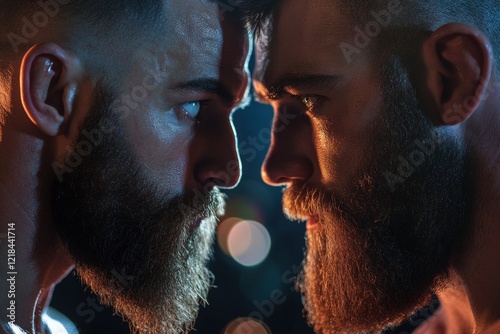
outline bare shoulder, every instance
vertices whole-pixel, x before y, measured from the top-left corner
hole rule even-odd
[[[500,333],[500,320],[498,320],[498,321],[491,326],[491,327],[486,330],[484,334],[496,334]]]

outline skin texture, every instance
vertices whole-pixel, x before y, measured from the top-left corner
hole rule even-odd
[[[62,182],[54,181],[54,221],[65,243],[76,263],[77,272],[84,282],[91,287],[104,303],[112,306],[129,320],[137,332],[174,332],[180,328],[189,330],[196,315],[199,304],[205,300],[212,277],[206,267],[212,244],[216,218],[223,213],[224,198],[215,188],[203,195],[179,194],[159,187],[157,182],[150,179],[148,171],[129,148],[130,143],[119,127],[112,132],[104,136],[101,143],[92,153],[92,159],[85,159],[70,175],[66,175]],[[110,106],[113,99],[104,87],[97,88],[101,92],[84,124],[84,128],[96,128],[105,116],[119,124],[119,119]],[[88,140],[85,135],[81,135],[77,142]]]
[[[164,1],[165,20],[159,31],[150,31],[139,39],[113,49],[120,57],[110,58],[99,78],[85,66],[77,53],[65,47],[69,42],[47,30],[47,36],[39,34],[31,50],[12,59],[12,77],[2,79],[2,99],[11,102],[2,127],[0,181],[2,234],[11,220],[16,223],[17,272],[16,324],[26,330],[43,334],[41,315],[48,304],[53,286],[72,269],[74,264],[84,280],[129,319],[139,332],[170,332],[189,327],[210,283],[210,275],[205,267],[217,218],[225,203],[217,189],[234,187],[240,179],[239,161],[231,113],[243,99],[248,85],[247,58],[249,43],[245,30],[232,18],[223,16],[215,4],[193,0],[182,2]],[[116,272],[126,278],[125,287],[117,282]],[[0,292],[6,296],[8,288],[2,280]],[[7,252],[7,244],[1,243],[1,252]],[[193,287],[178,289],[190,281]],[[102,234],[80,233],[83,229]],[[178,299],[168,297],[178,294]]]
[[[498,87],[492,79],[492,50],[486,37],[473,27],[460,24],[437,26],[413,53],[420,55],[410,70],[403,59],[378,48],[377,39],[348,62],[339,45],[343,42],[351,42],[356,32],[331,1],[319,1],[314,3],[290,0],[283,3],[278,10],[271,30],[267,29],[256,40],[257,61],[254,80],[257,97],[273,106],[275,114],[273,138],[262,171],[263,180],[272,185],[286,187],[283,200],[285,213],[292,219],[308,220],[308,245],[304,273],[298,284],[304,294],[309,323],[320,333],[379,331],[389,324],[398,323],[423,304],[434,291],[444,300],[440,320],[429,326],[428,332],[461,333],[492,331],[497,318],[498,300],[496,292],[486,296],[485,291],[495,291],[495,283],[499,278],[494,260],[484,252],[498,249],[493,241],[498,230],[494,202],[499,199],[498,150],[498,133],[499,119],[497,110]],[[408,165],[412,152],[431,140],[435,144],[432,153],[424,154],[426,162]],[[284,114],[295,114],[295,119],[283,128],[279,118]],[[478,284],[480,278],[488,277],[488,285]],[[466,100],[472,103],[457,112]],[[396,183],[391,176],[400,176]]]

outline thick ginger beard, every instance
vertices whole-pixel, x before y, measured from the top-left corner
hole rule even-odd
[[[93,110],[80,129],[99,129],[99,122],[106,118],[118,127],[111,133],[104,135],[100,144],[70,173],[65,173],[62,182],[54,181],[54,212],[56,225],[76,264],[76,271],[81,278],[100,298],[103,303],[111,306],[129,321],[134,332],[141,333],[176,333],[190,330],[197,314],[200,302],[204,302],[213,278],[207,267],[214,238],[216,216],[223,214],[224,198],[216,188],[202,198],[190,194],[174,195],[161,190],[148,178],[147,173],[131,152],[120,125],[120,118],[109,108],[115,97],[105,85],[96,89],[100,94],[96,97]],[[201,217],[208,217],[197,230],[192,224]],[[89,139],[81,134],[76,143]]]
[[[445,283],[450,259],[462,246],[469,227],[469,166],[465,149],[457,140],[440,129],[436,131],[420,107],[407,74],[394,58],[384,65],[382,76],[385,83],[385,110],[372,131],[373,146],[366,149],[370,158],[339,196],[336,191],[310,185],[292,186],[284,191],[284,210],[293,220],[314,217],[318,220],[317,230],[308,232],[307,242],[308,246],[303,270],[298,285],[303,294],[309,323],[317,333],[357,333],[381,331],[389,325],[399,323],[428,302],[433,292]],[[398,166],[398,156],[406,156],[417,148],[415,140],[435,140],[435,150],[403,183],[397,183],[393,192],[383,173],[388,171],[396,173]]]

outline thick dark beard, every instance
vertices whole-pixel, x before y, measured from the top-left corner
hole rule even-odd
[[[191,330],[201,302],[205,302],[213,277],[207,268],[214,237],[216,217],[223,214],[224,198],[216,188],[207,194],[171,194],[163,192],[149,180],[143,168],[131,152],[119,124],[120,120],[110,107],[114,95],[103,84],[98,90],[92,110],[80,130],[99,129],[100,120],[107,118],[117,127],[109,134],[104,135],[100,144],[70,173],[65,173],[62,182],[55,180],[53,196],[55,223],[62,238],[76,263],[76,271],[81,278],[100,298],[102,303],[112,306],[130,322],[133,331],[139,333],[177,333]],[[201,217],[209,217],[196,230],[192,225]],[[75,143],[89,140],[81,135]]]
[[[470,169],[465,148],[453,137],[441,130],[435,130],[420,108],[414,91],[410,85],[407,74],[396,60],[392,59],[384,67],[386,111],[373,129],[373,146],[367,150],[367,157],[372,156],[341,193],[311,185],[287,188],[284,194],[284,208],[291,219],[313,216],[319,220],[318,229],[308,233],[308,246],[303,272],[297,284],[303,294],[308,321],[317,333],[357,333],[382,331],[389,325],[399,323],[428,302],[433,292],[445,285],[451,258],[462,247],[470,226]],[[383,174],[388,171],[397,173],[399,155],[406,156],[416,149],[415,141],[433,139],[436,143],[435,151],[406,179],[391,189]]]

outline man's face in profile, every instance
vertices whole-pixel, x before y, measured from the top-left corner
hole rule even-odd
[[[450,134],[432,125],[421,105],[407,71],[397,57],[377,59],[373,49],[366,49],[349,64],[338,45],[353,38],[352,23],[348,22],[330,2],[323,1],[313,6],[301,1],[289,1],[281,6],[271,34],[265,30],[257,40],[257,63],[254,82],[258,95],[273,106],[276,118],[282,113],[295,114],[295,119],[284,128],[276,120],[272,143],[263,167],[264,180],[273,185],[287,184],[283,199],[284,211],[293,219],[308,220],[308,247],[304,269],[299,285],[305,296],[305,305],[311,325],[320,333],[356,333],[381,330],[389,324],[399,322],[428,301],[433,290],[440,288],[453,255],[460,249],[467,226],[469,171],[466,148]]]
[[[245,64],[248,48],[248,38],[242,29],[229,20],[223,20],[216,5],[197,0],[182,2],[165,2],[165,30],[156,36],[153,44],[147,38],[127,61],[120,60],[109,70],[112,74],[126,72],[118,81],[102,80],[96,84],[92,105],[80,127],[80,134],[67,154],[85,153],[79,164],[54,183],[53,199],[56,225],[76,263],[77,273],[105,303],[111,305],[128,319],[137,331],[143,333],[173,333],[182,330],[190,330],[200,303],[205,301],[212,276],[206,267],[209,258],[217,217],[223,213],[224,199],[216,186],[231,187],[238,182],[240,172],[226,171],[228,162],[238,165],[238,157],[230,113],[242,98],[248,81]],[[60,157],[62,163],[68,157]]]

